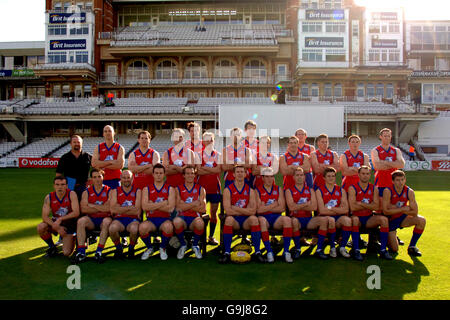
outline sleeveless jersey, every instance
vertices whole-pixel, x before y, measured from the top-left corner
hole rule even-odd
[[[392,184],[392,179],[391,175],[396,169],[394,168],[390,168],[392,169],[384,170],[377,170],[375,173],[375,185],[380,188],[381,187],[390,187],[394,184]],[[376,151],[378,152],[378,156],[380,160],[390,161],[392,162],[397,160],[397,153],[395,149],[390,146],[389,146],[388,150],[382,149],[384,148],[380,145],[376,147]]]
[[[134,152],[136,164],[139,166],[143,166],[148,164],[152,164],[153,162],[154,149],[150,148],[143,154],[139,147]],[[137,188],[141,189],[154,183],[154,179],[152,174],[142,173],[138,173],[134,175],[134,182],[133,182],[136,187]]]
[[[298,148],[299,152],[306,153],[304,154],[310,155],[312,151],[311,145],[305,143],[303,147],[301,149],[300,147]]]
[[[162,189],[157,189],[157,188],[154,183],[148,186],[148,199],[153,202],[156,203],[168,200],[169,196],[170,185],[166,182],[165,182],[161,188]],[[155,211],[148,211],[146,212],[147,218],[170,218],[171,214],[168,212],[157,210],[153,210]]]
[[[355,189],[356,195],[356,200],[357,202],[361,202],[367,204],[369,204],[373,202],[374,194],[374,186],[370,182],[367,187],[364,191],[360,186],[359,181],[355,184],[351,186]],[[364,210],[352,211],[352,215],[354,215],[360,217],[368,216],[372,215],[372,210],[366,209],[362,209]]]
[[[231,198],[231,206],[235,206],[241,208],[245,208],[248,206],[250,198],[250,188],[248,184],[244,184],[243,188],[239,191],[236,186],[234,182],[228,186],[231,195],[230,200]]]
[[[409,187],[405,186],[404,186],[402,191],[399,195],[393,186],[392,187],[388,187],[391,193],[391,204],[396,206],[398,208],[404,207],[409,205],[409,199],[408,195]],[[388,215],[389,220],[393,220],[403,215],[403,213],[399,213],[389,216]]]
[[[194,202],[200,198],[201,187],[200,185],[195,183],[192,188],[193,189],[189,190],[186,188],[185,184],[183,184],[177,187],[180,195],[180,199],[184,202],[186,203],[190,203]],[[201,214],[195,211],[191,210],[186,210],[188,211],[183,211],[179,212],[180,217],[181,216],[192,217],[201,217]]]
[[[257,155],[257,166],[267,167],[271,167],[273,165],[274,159],[274,155],[271,153],[269,152],[265,155],[267,156],[262,156],[260,152],[258,152]],[[263,185],[263,180],[261,175],[257,175],[259,176],[256,176],[254,184],[255,188]]]
[[[257,187],[256,190],[258,193],[260,197],[261,201],[265,206],[270,205],[279,199],[279,187],[275,184],[273,184],[270,190],[271,191],[267,191],[264,186],[264,185]],[[257,215],[266,215],[271,214],[273,213],[271,211],[263,213]],[[280,213],[275,213],[278,214]]]
[[[289,189],[291,193],[293,200],[296,204],[302,204],[306,203],[311,200],[311,191],[309,187],[308,187],[306,183],[304,183],[303,187],[300,191],[295,185],[290,188]],[[312,217],[312,213],[311,211],[301,210],[293,210],[295,211],[290,211],[290,216],[299,218],[303,218]]]
[[[241,144],[237,150],[231,145],[226,146],[226,160],[225,164],[232,164],[232,162],[235,164],[245,164],[246,156],[246,149],[244,144]],[[234,181],[234,178],[235,179],[233,170],[229,170],[227,171],[226,171],[224,176],[224,180],[229,181]],[[246,176],[248,179],[249,175],[248,170],[246,170],[247,172]]]
[[[332,152],[328,150],[327,150],[325,154],[322,154],[318,148],[315,152],[317,159],[319,164],[332,165],[333,163],[334,157]],[[325,180],[322,174],[314,174],[314,185],[319,186],[325,185]]]
[[[121,145],[116,142],[114,142],[109,149],[105,141],[102,143],[98,145],[99,156],[99,160],[102,161],[117,160],[119,152]],[[105,173],[104,176],[104,180],[120,179],[121,174],[121,170],[119,169],[110,169],[107,168],[103,169]]]
[[[334,186],[332,190],[328,190],[326,186],[327,185],[323,185],[319,187],[319,189],[322,195],[323,200],[325,207],[339,207],[341,203],[342,191],[340,186],[336,185]]]
[[[70,189],[67,189],[62,199],[58,198],[55,191],[51,192],[49,195],[50,205],[53,217],[57,218],[65,216],[71,212],[72,212],[72,209],[70,195]]]
[[[185,148],[188,149],[192,150],[198,157],[198,159],[202,159],[202,153],[205,148],[205,147],[202,141],[198,141],[200,142],[197,144],[193,144],[195,143],[191,140],[189,140],[185,142]],[[200,163],[195,163],[195,162],[193,163],[198,164]]]
[[[294,165],[299,166],[303,165],[304,161],[304,154],[300,152],[299,152],[294,156],[292,155],[288,152],[284,153],[285,159],[287,165]],[[294,182],[293,176],[289,175],[283,177],[283,181],[284,189],[288,189],[295,185],[295,180]]]
[[[198,176],[198,183],[205,189],[207,194],[220,194],[220,172],[215,174],[211,174],[203,175]],[[217,166],[219,162],[219,154],[214,150],[212,150],[211,154],[208,155],[206,151],[201,152],[203,153],[202,159],[202,167],[207,167],[212,168]]]
[[[136,204],[136,194],[137,190],[135,186],[133,185],[130,191],[127,194],[120,185],[117,189],[117,203],[122,207],[135,206]],[[115,216],[115,218],[121,217],[138,218],[138,216],[134,215],[124,214],[120,214]]]
[[[169,163],[171,165],[175,165],[181,167],[187,164],[193,164],[194,159],[190,159],[189,153],[187,152],[185,147],[181,148],[179,152],[175,152],[174,147],[172,147],[167,150]],[[182,173],[175,173],[177,174],[167,175],[167,179],[166,181],[171,187],[176,187],[184,183],[184,178]]]
[[[349,168],[354,167],[358,168],[364,165],[364,153],[360,151],[358,151],[357,155],[353,156],[349,149],[344,152],[344,154],[346,157],[347,164]],[[343,176],[342,182],[343,188],[347,191],[350,186],[354,185],[359,182],[359,178],[358,174],[355,174],[351,176]]]
[[[97,193],[93,185],[87,188],[88,198],[88,203],[94,204],[97,205],[101,205],[105,204],[108,200],[109,193],[111,188],[103,184],[102,188],[99,193]],[[88,215],[89,217],[98,218],[111,216],[109,211],[107,212],[100,212],[89,214]]]

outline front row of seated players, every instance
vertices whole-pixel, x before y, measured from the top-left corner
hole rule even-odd
[[[254,190],[245,183],[245,167],[238,165],[234,167],[235,180],[224,191],[224,207],[227,215],[223,229],[225,252],[219,262],[224,263],[229,262],[233,231],[241,228],[251,231],[256,260],[264,262],[260,249],[261,236],[267,252],[267,262],[274,262],[274,257],[269,240],[268,229],[283,230],[284,242],[284,258],[286,262],[293,262],[289,250],[291,237],[295,245],[295,259],[300,257],[300,229],[318,230],[318,240],[316,254],[319,258],[326,259],[324,252],[325,237],[329,240],[331,257],[338,256],[334,244],[337,227],[343,231],[338,253],[345,257],[350,257],[345,247],[351,234],[353,241],[353,258],[363,260],[358,247],[359,227],[373,228],[380,226],[381,258],[392,260],[386,249],[387,244],[394,253],[398,250],[396,229],[415,226],[407,254],[415,256],[422,255],[416,246],[425,226],[426,220],[417,214],[418,209],[413,190],[406,186],[405,172],[397,171],[392,174],[393,187],[384,189],[382,200],[384,215],[373,214],[380,202],[377,187],[369,183],[371,169],[364,165],[357,170],[361,181],[349,188],[348,199],[345,190],[336,184],[336,173],[334,168],[326,168],[324,172],[325,184],[314,192],[307,186],[303,169],[298,167],[294,172],[294,185],[283,192],[274,184],[273,169],[267,168],[262,169],[263,183]],[[147,248],[141,259],[146,260],[154,252],[149,233],[159,230],[162,236],[159,255],[163,261],[167,259],[166,247],[175,230],[181,245],[177,257],[182,260],[187,247],[184,238],[184,231],[188,229],[194,231],[193,250],[197,258],[201,258],[198,242],[206,227],[200,215],[206,211],[206,191],[195,182],[196,172],[194,167],[188,166],[183,170],[185,183],[177,188],[172,188],[164,181],[165,169],[161,164],[156,164],[153,169],[155,183],[141,191],[134,187],[132,173],[126,169],[121,176],[121,187],[113,190],[103,184],[103,171],[95,169],[90,173],[93,183],[82,195],[81,210],[85,215],[77,221],[80,211],[75,193],[67,188],[67,180],[63,177],[55,177],[54,182],[54,191],[45,197],[42,213],[43,222],[38,225],[38,233],[49,246],[47,253],[50,257],[56,254],[56,248],[50,235],[59,233],[63,238],[63,254],[68,257],[74,249],[74,235],[76,230],[78,246],[74,261],[78,263],[86,259],[86,230],[100,229],[100,238],[94,258],[99,262],[104,262],[102,251],[109,235],[116,246],[116,258],[124,255],[119,234],[126,230],[130,235],[129,258],[134,257],[134,247],[140,235]],[[148,219],[142,223],[140,219],[141,209],[145,211]],[[286,204],[290,211],[290,216],[281,216]],[[179,213],[171,222],[171,214],[175,207]],[[320,213],[313,218],[312,214],[316,209]],[[347,216],[350,208],[351,216]]]

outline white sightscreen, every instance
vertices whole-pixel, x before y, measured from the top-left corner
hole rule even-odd
[[[326,133],[330,137],[344,137],[344,106],[315,106],[293,105],[233,105],[221,105],[219,108],[219,131],[225,136],[230,128],[237,127],[244,129],[244,123],[248,120],[254,120],[257,124],[257,129],[267,129],[269,134],[271,129],[279,129],[279,137],[288,137],[294,134],[297,129],[301,128],[305,129],[310,137],[317,136],[322,133]]]

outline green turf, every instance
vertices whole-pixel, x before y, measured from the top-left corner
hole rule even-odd
[[[361,263],[341,258],[321,262],[314,257],[306,256],[290,265],[278,260],[274,265],[259,265],[255,263],[244,265],[221,265],[217,263],[218,251],[208,246],[209,254],[201,262],[192,256],[179,261],[172,255],[165,263],[156,256],[147,261],[115,261],[111,259],[101,266],[90,260],[81,265],[81,290],[70,290],[66,287],[68,260],[62,256],[52,259],[44,258],[45,245],[36,232],[36,226],[40,221],[42,202],[47,192],[51,191],[54,169],[0,169],[0,180],[0,299],[354,299],[450,299],[450,251],[448,227],[450,223],[450,173],[426,172],[407,173],[408,185],[415,189],[421,215],[427,218],[426,229],[418,244],[423,254],[420,259],[413,259],[407,255],[405,246],[400,248],[400,253],[394,261],[382,261],[372,254]],[[381,290],[369,290],[366,286],[367,275],[366,270],[369,265],[378,265],[381,269]],[[413,229],[409,228],[399,231],[400,237],[408,244]],[[108,240],[106,252],[113,252],[112,243]],[[137,248],[142,253],[143,245],[140,240]],[[94,250],[96,246],[91,246],[88,252]]]

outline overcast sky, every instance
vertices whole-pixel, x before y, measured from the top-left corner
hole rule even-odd
[[[0,42],[7,41],[41,41],[45,40],[45,24],[44,20],[45,4],[45,0],[0,0]],[[450,0],[355,0],[360,5],[382,8],[390,8],[402,6],[406,8],[406,19],[413,20],[423,20],[427,19],[434,20],[450,20]]]

